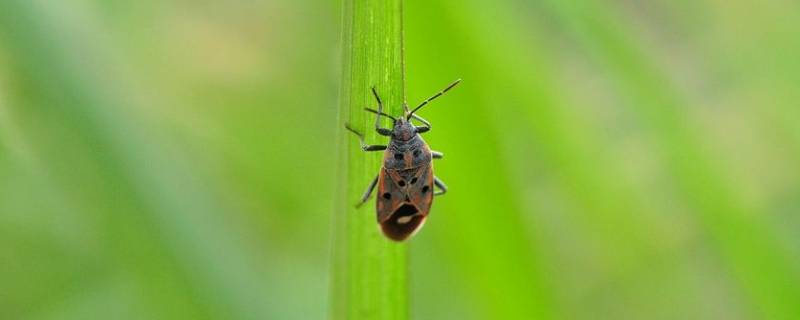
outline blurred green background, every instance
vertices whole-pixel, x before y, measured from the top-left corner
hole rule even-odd
[[[435,168],[451,191],[437,200],[426,227],[409,243],[411,316],[416,319],[524,319],[535,313],[570,319],[788,319],[800,317],[800,90],[800,4],[790,1],[517,1],[408,1],[405,6],[408,101],[414,105],[458,77],[465,82],[420,113],[435,125],[425,140],[447,155]],[[0,319],[314,319],[327,318],[331,229],[338,133],[343,135],[337,113],[341,3],[325,1],[101,1],[1,0],[0,5]]]

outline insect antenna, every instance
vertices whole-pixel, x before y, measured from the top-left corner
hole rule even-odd
[[[412,110],[413,111],[407,112],[406,116],[407,120],[410,119],[415,112],[436,98],[437,98],[442,95],[461,82],[461,79],[458,79],[452,83],[446,87],[446,88],[429,98],[424,101],[419,105]]]
[[[363,109],[369,112],[383,116],[384,116],[393,120],[394,121],[396,121],[396,118],[385,113],[381,112],[378,111],[370,108],[365,108]]]

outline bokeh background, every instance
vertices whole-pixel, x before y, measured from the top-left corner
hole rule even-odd
[[[437,203],[425,228],[409,243],[411,312],[414,319],[523,319],[534,313],[572,319],[787,319],[800,317],[800,132],[800,4],[790,1],[478,1],[406,1],[407,100],[419,102],[457,77],[464,83],[421,112],[434,126],[426,141],[447,155],[435,168],[452,190]],[[318,319],[327,318],[332,209],[341,122],[337,117],[341,3],[328,1],[202,1],[0,0],[0,319]]]

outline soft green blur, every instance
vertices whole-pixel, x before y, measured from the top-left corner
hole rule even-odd
[[[800,319],[800,73],[800,4],[790,1],[558,1],[409,1],[405,3],[407,98],[413,106],[458,77],[464,83],[419,112],[434,125],[424,139],[447,156],[434,167],[451,191],[436,200],[427,225],[409,243],[410,305],[413,319],[527,319],[537,315],[571,319]],[[318,319],[327,318],[332,216],[341,122],[336,114],[339,71],[340,3],[327,1],[206,1],[0,0],[0,319]]]

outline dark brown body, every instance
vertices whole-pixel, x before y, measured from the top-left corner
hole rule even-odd
[[[385,151],[383,165],[377,181],[377,199],[376,204],[377,220],[386,236],[397,241],[402,241],[415,233],[423,224],[430,210],[433,198],[434,179],[431,150],[420,136],[415,133],[411,139],[406,141],[393,138]]]
[[[395,241],[402,241],[408,238],[421,228],[429,214],[434,196],[445,194],[448,188],[433,172],[432,159],[442,159],[443,153],[431,150],[420,135],[431,130],[431,123],[415,114],[415,112],[459,83],[460,79],[452,83],[443,90],[424,101],[413,110],[409,110],[406,104],[403,104],[404,114],[399,118],[383,113],[383,105],[376,89],[372,87],[372,92],[378,104],[377,111],[366,107],[365,110],[376,114],[375,129],[379,135],[390,137],[390,143],[386,145],[369,145],[365,143],[363,134],[346,124],[345,128],[358,136],[363,152],[384,151],[384,160],[380,172],[372,181],[356,207],[360,206],[366,202],[377,187],[376,213],[378,222],[384,235]],[[391,129],[382,127],[380,117],[387,117],[394,121]],[[420,122],[422,126],[412,125],[411,119]],[[434,191],[435,186],[439,191]]]

